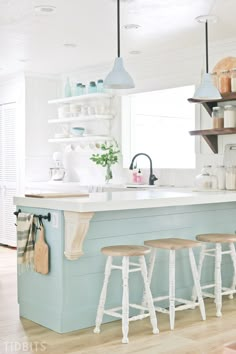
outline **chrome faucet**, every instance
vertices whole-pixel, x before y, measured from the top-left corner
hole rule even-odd
[[[153,174],[153,172],[152,161],[150,157],[150,156],[145,153],[139,153],[135,155],[132,159],[129,169],[132,170],[133,170],[134,160],[135,162],[136,157],[140,156],[141,155],[145,156],[149,159],[150,163],[150,170],[149,181],[149,185],[154,185],[154,182],[159,179]]]

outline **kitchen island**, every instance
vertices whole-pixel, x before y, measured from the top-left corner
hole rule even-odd
[[[143,244],[144,240],[159,238],[176,237],[194,239],[196,234],[211,232],[234,233],[236,225],[236,192],[223,191],[219,192],[192,192],[191,190],[177,189],[161,190],[156,189],[141,191],[94,193],[87,197],[75,198],[28,198],[19,196],[14,198],[14,203],[20,211],[36,214],[44,214],[51,213],[51,222],[45,221],[46,237],[50,250],[50,271],[48,275],[43,275],[33,272],[18,273],[18,298],[21,316],[33,321],[60,333],[64,333],[94,325],[95,317],[104,274],[105,256],[100,253],[100,249],[105,246],[124,244]],[[177,261],[177,267],[176,292],[178,297],[183,298],[191,295],[192,283],[191,274],[185,264],[187,253],[182,250]],[[166,293],[168,288],[168,258],[166,252],[160,251],[157,257],[157,264],[153,278],[158,278],[158,284],[154,283],[152,288],[158,296]],[[109,286],[107,307],[115,307],[121,303],[122,294],[121,277],[120,272],[114,272]],[[141,302],[142,292],[138,274],[131,274],[132,280],[130,295],[133,302]],[[231,259],[227,255],[223,260],[224,271],[227,271],[226,286],[230,285],[232,278]],[[204,284],[213,279],[213,264],[210,259],[205,267],[202,282]],[[104,322],[112,321],[111,317],[105,316]],[[131,288],[135,286],[135,293]]]

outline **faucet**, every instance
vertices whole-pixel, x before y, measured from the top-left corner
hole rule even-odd
[[[154,182],[159,179],[153,174],[153,172],[152,161],[150,157],[150,156],[145,153],[139,153],[135,155],[132,159],[129,169],[132,170],[133,170],[134,161],[138,156],[143,155],[147,157],[149,159],[150,163],[150,170],[149,181],[149,185],[154,185]]]

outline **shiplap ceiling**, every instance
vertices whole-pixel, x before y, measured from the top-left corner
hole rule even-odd
[[[81,67],[106,63],[112,63],[116,54],[116,0],[0,0],[0,46],[1,50],[0,61],[1,75],[22,70],[40,73],[49,73],[53,74],[76,70]],[[211,41],[233,38],[236,36],[236,24],[235,20],[236,6],[236,0],[122,0],[121,5],[121,19],[122,25],[129,24],[137,24],[141,26],[136,30],[126,30],[122,27],[122,54],[123,58],[135,57],[129,52],[134,51],[140,51],[139,59],[142,55],[148,56],[152,54],[170,49],[200,44],[203,39],[203,28],[194,20],[197,16],[205,14],[213,14],[218,16],[219,20],[210,30]],[[38,5],[51,5],[56,7],[55,12],[50,15],[36,13],[34,8]],[[64,47],[65,43],[76,44],[76,47]]]

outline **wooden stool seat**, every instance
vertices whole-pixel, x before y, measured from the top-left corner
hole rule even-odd
[[[168,309],[164,308],[160,306],[155,306],[155,310],[162,313],[169,314],[170,322],[170,327],[172,331],[174,329],[175,317],[175,312],[182,310],[195,308],[195,306],[199,306],[202,318],[204,321],[206,318],[205,309],[201,291],[201,288],[193,251],[193,247],[201,246],[201,243],[194,240],[189,240],[177,238],[169,238],[165,239],[160,239],[143,241],[145,245],[151,247],[151,251],[149,264],[148,271],[148,280],[151,287],[151,285],[155,261],[159,249],[168,251],[169,255],[169,294],[156,297],[153,298],[154,305],[157,302],[167,300],[169,301],[169,305]],[[190,267],[194,283],[198,298],[198,302],[185,299],[181,298],[175,296],[175,283],[176,271],[175,267],[176,259],[176,252],[183,249],[187,249],[189,255]],[[144,292],[143,299],[143,304],[146,304],[146,296]],[[178,306],[175,304],[178,303]]]
[[[219,234],[214,234],[208,233],[210,234],[201,234],[196,236],[196,238],[197,240],[202,242],[217,243],[225,243],[236,242],[236,235],[234,234],[223,234],[217,233]]]
[[[163,239],[149,240],[145,241],[144,244],[151,247],[156,248],[166,249],[173,250],[177,250],[186,248],[190,248],[197,247],[201,246],[201,243],[193,240],[189,240],[177,238],[166,238],[168,239]]]
[[[134,256],[143,256],[151,252],[149,248],[144,246],[130,245],[117,245],[115,246],[110,246],[102,248],[101,251],[104,254],[108,256],[129,256],[127,257]]]
[[[232,342],[234,343],[229,343],[225,345],[224,346],[224,354],[233,354],[233,353],[235,354],[236,352],[236,342]]]

